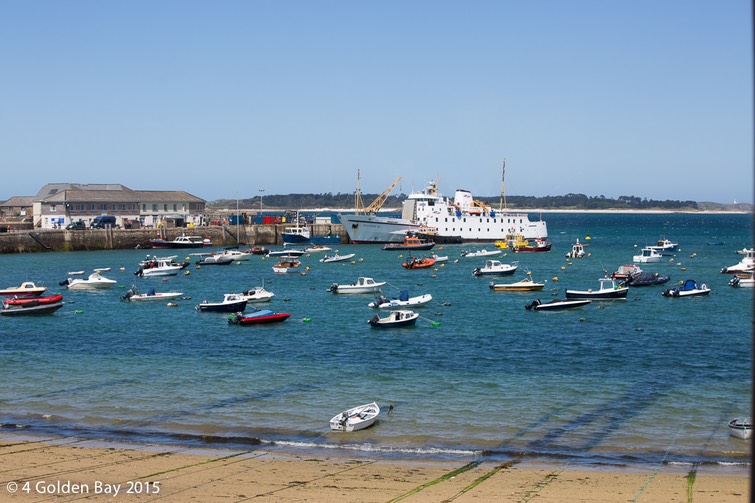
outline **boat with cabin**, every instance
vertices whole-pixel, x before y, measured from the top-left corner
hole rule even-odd
[[[372,277],[358,277],[356,283],[352,284],[341,284],[333,283],[328,290],[329,291],[336,294],[357,294],[376,293],[380,292],[382,287],[387,283],[385,282],[376,282]]]
[[[81,278],[68,278],[58,284],[61,286],[65,286],[70,290],[96,290],[109,288],[117,284],[117,281],[104,277],[99,272],[94,272],[85,279]]]
[[[747,250],[745,255],[740,262],[732,266],[722,268],[721,273],[735,274],[755,271],[755,249],[751,248]]]
[[[472,275],[476,277],[485,276],[505,276],[514,274],[518,268],[518,261],[511,264],[507,264],[495,259],[490,259],[485,261],[484,266],[473,268]]]
[[[393,251],[398,250],[430,250],[435,246],[435,242],[421,239],[415,235],[407,234],[401,243],[386,243],[383,248],[383,250]]]
[[[566,289],[565,294],[567,299],[609,300],[626,299],[629,291],[628,287],[618,283],[614,278],[606,277],[599,279],[599,289],[577,290]]]
[[[212,246],[212,241],[208,238],[204,238],[201,236],[182,235],[172,240],[168,240],[160,238],[154,238],[149,240],[150,245],[154,248],[175,248],[179,249],[192,248],[199,248]]]
[[[414,326],[419,316],[419,314],[407,309],[399,309],[397,310],[391,310],[386,317],[381,317],[376,314],[367,322],[374,328],[398,328]]]
[[[16,295],[29,296],[38,296],[45,292],[48,288],[45,286],[38,286],[34,283],[30,281],[26,281],[15,287],[10,287],[0,290],[0,296],[12,296]]]
[[[639,255],[633,255],[633,263],[656,263],[661,261],[663,255],[650,247],[643,247]]]
[[[570,251],[566,253],[566,258],[581,258],[585,256],[585,252],[584,245],[580,242],[578,237],[576,241],[572,246]]]

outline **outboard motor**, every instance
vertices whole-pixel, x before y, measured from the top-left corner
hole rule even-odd
[[[530,304],[525,305],[526,310],[531,310],[542,303],[541,302],[539,299],[535,299],[537,300],[533,300]]]
[[[66,280],[59,282],[59,286],[65,286],[69,284],[70,284],[70,278],[67,278]]]

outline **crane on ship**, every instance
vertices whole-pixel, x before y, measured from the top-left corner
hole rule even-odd
[[[355,214],[367,214],[374,215],[380,210],[392,191],[401,179],[400,175],[387,189],[385,189],[369,206],[365,207],[364,206],[361,195],[360,184],[360,173],[358,169],[358,178],[357,187],[355,195]]]

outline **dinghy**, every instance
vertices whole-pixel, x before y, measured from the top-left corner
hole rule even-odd
[[[330,420],[330,428],[335,431],[351,432],[364,429],[374,424],[380,412],[380,408],[376,401],[349,409],[338,414]]]

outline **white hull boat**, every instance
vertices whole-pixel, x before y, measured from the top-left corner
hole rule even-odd
[[[497,260],[487,260],[484,266],[475,268],[472,272],[473,276],[477,277],[484,276],[505,276],[514,274],[518,267],[518,261],[511,264],[505,264]]]
[[[109,288],[117,284],[117,281],[105,277],[97,273],[91,273],[87,279],[76,278],[76,279],[69,278],[59,284],[62,286],[66,286],[70,290],[95,290]]]
[[[340,285],[336,283],[332,284],[328,291],[337,294],[359,294],[376,293],[380,292],[382,287],[387,283],[385,282],[376,282],[373,278],[365,277],[358,277],[356,284],[350,284]]]
[[[340,255],[336,253],[337,254],[331,255],[327,255],[318,261],[324,263],[329,263],[347,261],[353,258],[356,255],[353,253],[344,255]]]
[[[633,263],[655,263],[660,262],[663,257],[663,255],[652,249],[648,247],[644,247],[639,255],[633,255]]]
[[[253,288],[239,294],[239,297],[248,301],[248,303],[259,303],[268,302],[276,295],[273,293],[268,291],[262,286],[258,286]]]
[[[662,296],[675,298],[680,297],[705,296],[710,293],[710,289],[704,283],[699,286],[695,280],[686,280],[683,285],[675,288],[667,288],[662,292]]]
[[[433,298],[431,294],[425,294],[413,297],[409,297],[407,291],[406,294],[402,293],[398,299],[387,299],[386,297],[382,296],[377,297],[374,301],[368,304],[368,307],[376,309],[394,309],[406,307],[418,307],[423,306],[430,302]]]
[[[502,252],[500,249],[496,250],[491,250],[481,249],[483,250],[471,251],[464,251],[460,254],[464,257],[468,258],[472,258],[492,256],[500,255]]]
[[[748,249],[745,256],[739,263],[734,265],[735,266],[726,267],[721,270],[722,273],[737,274],[755,271],[755,249]]]
[[[735,437],[743,440],[747,440],[751,438],[752,430],[752,423],[750,417],[733,418],[728,424],[729,430],[731,435]]]
[[[373,425],[377,418],[380,412],[380,406],[375,402],[358,406],[342,412],[333,417],[330,421],[330,428],[334,431],[350,432],[361,430]]]
[[[171,300],[183,296],[183,292],[157,292],[152,288],[146,293],[138,293],[137,289],[132,287],[121,298],[121,300],[132,302],[149,302]]]
[[[602,300],[612,300],[619,299],[626,300],[629,291],[628,287],[619,284],[612,278],[599,278],[600,285],[598,289],[578,290],[571,290],[567,289],[565,293],[567,299],[579,299]]]

